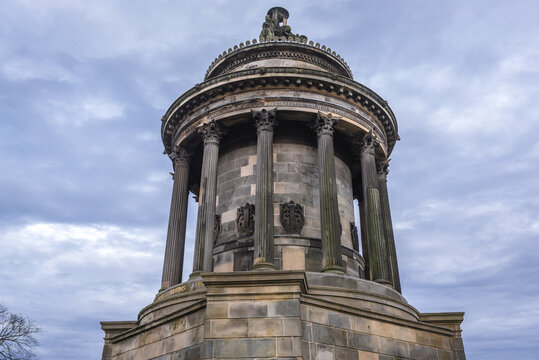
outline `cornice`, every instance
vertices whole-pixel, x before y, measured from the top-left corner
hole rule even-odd
[[[171,152],[171,142],[176,130],[183,120],[187,116],[195,109],[207,104],[217,98],[240,91],[241,92],[251,89],[274,88],[304,88],[319,92],[325,92],[333,96],[338,96],[343,98],[366,111],[376,119],[384,130],[388,144],[388,156],[398,139],[398,129],[395,117],[387,102],[373,91],[365,86],[348,78],[325,72],[311,69],[274,67],[251,69],[234,72],[217,77],[196,85],[178,98],[171,106],[163,117],[161,133],[166,153]]]

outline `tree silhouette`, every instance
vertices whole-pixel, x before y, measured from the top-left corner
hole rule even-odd
[[[0,304],[0,360],[22,360],[35,359],[35,354],[31,351],[38,343],[34,336],[42,331],[38,327],[29,319],[20,315],[9,313],[8,309],[4,305]]]

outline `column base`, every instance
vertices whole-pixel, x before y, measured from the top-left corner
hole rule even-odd
[[[272,271],[277,270],[276,266],[272,263],[263,262],[259,262],[255,264],[254,264],[252,268],[253,271]]]
[[[383,285],[393,288],[393,284],[388,280],[384,279],[377,279],[373,280],[373,281],[382,285]]]
[[[331,265],[323,268],[321,272],[326,273],[344,274],[344,268],[340,266],[336,265]]]

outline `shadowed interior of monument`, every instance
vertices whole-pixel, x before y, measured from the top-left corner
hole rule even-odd
[[[101,322],[105,337],[103,359],[290,359],[465,359],[460,326],[464,313],[422,314],[407,303],[402,295],[387,188],[389,157],[399,137],[396,119],[387,102],[371,90],[353,80],[351,71],[344,59],[329,48],[292,33],[287,21],[289,14],[284,8],[273,8],[268,11],[258,40],[247,41],[225,51],[212,62],[202,83],[195,86],[177,99],[162,118],[161,133],[166,153],[173,162],[173,189],[161,287],[152,303],[140,311],[137,321]],[[193,192],[198,203],[193,269],[188,281],[182,283],[188,194]],[[354,211],[359,211],[360,224],[355,223]],[[358,200],[358,209],[354,209],[354,200]]]

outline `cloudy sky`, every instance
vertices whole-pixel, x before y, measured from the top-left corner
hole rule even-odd
[[[354,71],[355,80],[378,92],[396,112],[401,138],[392,155],[389,187],[404,297],[422,312],[466,311],[463,338],[469,360],[536,359],[539,352],[539,134],[539,47],[538,4],[533,1],[316,1],[206,1],[147,1],[3,0],[0,5],[0,299],[11,311],[28,315],[44,329],[37,353],[41,359],[99,359],[102,346],[101,320],[135,320],[139,309],[150,303],[159,288],[172,183],[170,161],[163,155],[159,132],[161,116],[177,97],[200,81],[214,57],[235,44],[258,37],[266,10],[275,5],[289,9],[291,29],[340,52]],[[191,202],[184,277],[190,273],[196,208]]]

